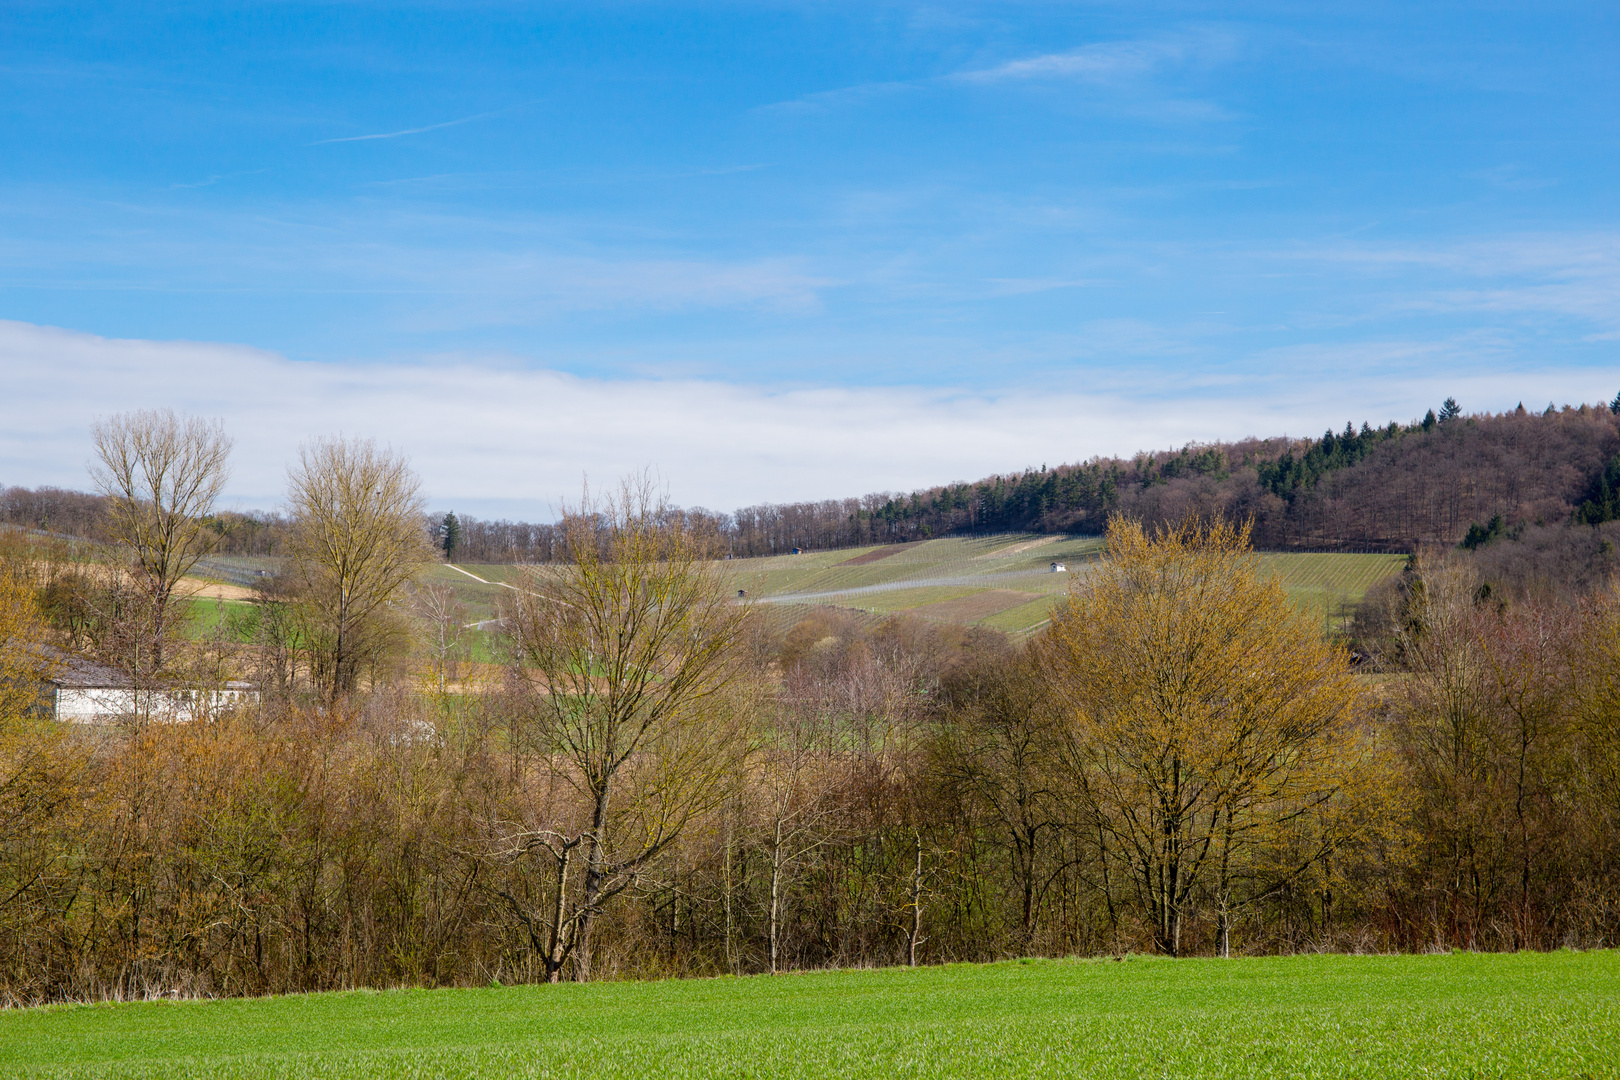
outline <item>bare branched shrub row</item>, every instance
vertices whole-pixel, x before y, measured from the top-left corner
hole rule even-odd
[[[1258,571],[1247,529],[1209,517],[1154,531],[1122,517],[1110,524],[1110,558],[1059,607],[1047,632],[1021,645],[989,631],[819,612],[778,630],[737,601],[716,561],[716,533],[667,507],[644,481],[572,506],[555,533],[564,556],[514,582],[499,663],[472,664],[458,644],[456,612],[431,591],[406,604],[414,482],[396,457],[354,443],[316,445],[293,473],[308,552],[288,594],[265,591],[254,645],[172,640],[148,678],[255,672],[263,702],[176,724],[137,714],[118,724],[70,727],[40,716],[33,695],[73,621],[50,609],[76,562],[32,539],[0,549],[0,987],[10,1002],[719,973],[1139,950],[1178,956],[1300,950],[1506,949],[1609,944],[1620,929],[1620,595],[1503,595],[1455,556],[1422,556],[1357,622],[1359,663]],[[135,624],[152,628],[153,580],[128,540]]]

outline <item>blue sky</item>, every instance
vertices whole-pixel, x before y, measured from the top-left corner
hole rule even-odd
[[[1620,10],[1611,4],[1064,4],[8,5],[0,48],[0,330],[0,483],[81,485],[90,417],[157,404],[224,416],[238,435],[236,498],[272,504],[297,441],[334,430],[380,438],[411,453],[438,504],[531,515],[590,475],[655,466],[680,502],[719,505],[863,493],[1184,442],[1415,416],[1450,392],[1475,409],[1611,398],[1620,388]]]

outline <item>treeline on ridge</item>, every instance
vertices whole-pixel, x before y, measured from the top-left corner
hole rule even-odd
[[[723,536],[726,550],[737,557],[920,540],[938,536],[1016,531],[1100,534],[1110,514],[1124,513],[1149,524],[1178,521],[1190,514],[1251,520],[1258,547],[1406,551],[1425,543],[1454,544],[1496,519],[1499,530],[1558,527],[1574,519],[1590,525],[1620,517],[1620,438],[1614,404],[1466,416],[1451,400],[1416,423],[1351,426],[1315,439],[1257,438],[1028,470],[902,494],[876,493],[857,498],[754,505],[729,514],[692,507],[681,512]],[[9,488],[0,494],[0,521],[99,539],[107,536],[101,497],[60,489]],[[550,562],[555,556],[556,528],[549,523],[481,519],[460,513],[456,559],[473,563]],[[288,520],[280,514],[219,512],[212,522],[222,554],[273,555],[284,549]]]

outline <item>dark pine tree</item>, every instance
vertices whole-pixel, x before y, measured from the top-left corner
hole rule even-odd
[[[1497,538],[1506,534],[1507,528],[1504,518],[1499,514],[1494,516],[1486,526],[1482,526],[1476,522],[1471,525],[1460,546],[1466,549],[1472,550],[1489,543]]]
[[[450,512],[446,514],[439,527],[439,540],[447,561],[453,562],[455,550],[459,543],[460,535],[460,527],[459,522],[454,513]]]
[[[1576,512],[1576,520],[1587,524],[1596,525],[1607,521],[1620,520],[1620,454],[1616,454],[1591,483],[1587,497]]]
[[[1443,403],[1438,420],[1443,423],[1453,420],[1461,416],[1461,410],[1455,398],[1448,397]]]

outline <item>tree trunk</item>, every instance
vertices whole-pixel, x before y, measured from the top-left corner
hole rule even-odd
[[[591,968],[590,935],[595,907],[603,888],[606,874],[605,832],[610,792],[609,782],[603,781],[598,788],[587,851],[587,863],[575,935],[574,967],[577,981],[584,982],[589,981]]]
[[[1231,859],[1234,827],[1230,807],[1226,813],[1225,827],[1222,832],[1221,856],[1218,874],[1217,899],[1217,925],[1218,951],[1221,958],[1225,959],[1230,957],[1229,943],[1231,919],[1230,904],[1231,880]]]
[[[768,945],[770,974],[778,973],[779,935],[780,882],[782,866],[782,824],[779,818],[775,827],[771,852],[770,898],[768,928],[769,938]]]
[[[923,852],[919,833],[914,828],[915,864],[909,890],[912,912],[911,926],[908,938],[908,966],[917,967],[917,950],[922,941],[921,932],[922,910],[921,900],[923,891]]]
[[[565,846],[558,858],[558,882],[549,941],[548,954],[545,958],[547,981],[554,984],[561,982],[561,970],[566,959],[565,918],[567,899],[567,878],[572,849]]]
[[[733,943],[734,918],[733,913],[732,879],[733,823],[730,807],[727,811],[723,875],[724,936],[724,945],[727,968],[734,975],[738,973]]]
[[[1018,845],[1019,851],[1022,901],[1021,906],[1021,943],[1023,951],[1027,953],[1030,949],[1033,937],[1034,896],[1035,890],[1035,840],[1033,835],[1022,836]]]

